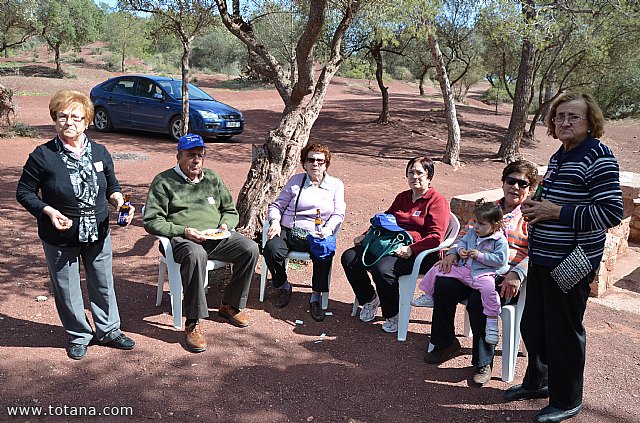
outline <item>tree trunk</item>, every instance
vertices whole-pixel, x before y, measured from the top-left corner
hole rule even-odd
[[[61,67],[60,50],[60,44],[55,44],[54,49],[55,59],[54,59],[56,66],[56,72],[59,76],[63,76],[63,72]]]
[[[10,88],[6,88],[0,83],[0,133],[3,133],[7,129],[14,125],[15,111],[15,106],[12,100],[13,92]]]
[[[127,42],[123,43],[121,54],[121,72],[125,73],[125,66],[126,48],[126,43]]]
[[[191,49],[191,40],[187,41],[183,40],[183,52],[181,64],[182,66],[182,112],[181,135],[186,135],[189,131],[189,94],[188,90],[189,76],[190,65],[189,64],[189,60]]]
[[[448,131],[448,136],[446,149],[443,158],[443,162],[454,166],[459,166],[460,140],[460,129],[458,124],[454,97],[449,82],[447,71],[437,39],[434,35],[429,35],[429,43],[431,52],[435,65],[437,76],[443,97]]]
[[[428,69],[427,67],[424,67],[421,72],[420,74],[419,81],[419,90],[420,96],[424,96],[426,95],[425,86],[425,79],[427,75]]]
[[[229,15],[226,0],[215,0],[224,25],[250,49],[256,53],[270,70],[270,77],[284,102],[285,108],[276,127],[270,131],[265,143],[260,146],[253,146],[252,163],[245,182],[238,196],[237,207],[240,217],[238,231],[252,237],[260,231],[267,206],[280,191],[299,163],[300,150],[308,143],[310,131],[320,112],[329,83],[342,62],[341,45],[345,34],[361,5],[360,1],[350,1],[344,4],[343,15],[332,36],[327,60],[316,78],[313,50],[324,28],[328,0],[317,0],[307,3],[308,13],[305,27],[297,43],[295,51],[295,74],[287,75],[286,71],[272,54],[252,36],[242,30],[242,17]],[[238,0],[233,1],[234,10],[239,3]]]
[[[376,80],[381,93],[382,101],[382,109],[376,122],[378,124],[388,124],[390,119],[388,86],[387,88],[384,84],[383,75],[384,66],[383,59],[380,48],[381,48],[381,43],[376,43],[370,51],[376,63]]]
[[[533,67],[535,56],[535,48],[529,39],[524,38],[521,54],[521,57],[516,84],[513,106],[507,133],[501,144],[500,148],[497,155],[506,162],[511,162],[519,159],[519,147],[527,121],[528,115],[528,110],[531,100],[531,87],[533,80]],[[522,4],[526,22],[532,22],[535,15],[533,0],[527,0]]]

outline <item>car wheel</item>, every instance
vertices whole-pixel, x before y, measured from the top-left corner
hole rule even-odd
[[[112,122],[108,113],[104,108],[97,108],[94,117],[93,122],[95,127],[97,131],[102,132],[107,132],[112,130],[113,128]]]
[[[176,116],[171,119],[169,127],[169,133],[172,139],[177,142],[181,136],[181,125],[182,121],[181,120],[181,116]]]

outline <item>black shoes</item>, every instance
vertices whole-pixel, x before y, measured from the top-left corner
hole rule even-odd
[[[515,385],[507,389],[504,393],[504,398],[509,401],[516,401],[534,399],[548,398],[549,396],[548,387],[544,387],[539,389],[531,390],[522,387],[521,383],[520,385]]]
[[[460,351],[461,347],[459,342],[457,338],[454,338],[454,342],[450,345],[442,347],[437,346],[430,352],[426,352],[424,356],[424,362],[431,364],[439,364],[444,362],[453,357],[456,353]]]
[[[124,334],[123,334],[114,339],[110,341],[103,343],[102,345],[118,349],[126,350],[130,350],[134,348],[135,342]]]
[[[292,289],[279,288],[277,296],[275,300],[275,306],[279,308],[283,308],[287,306],[289,302],[292,293]]]
[[[68,357],[75,360],[81,360],[86,355],[87,349],[87,345],[75,344],[71,344],[67,351]]]
[[[554,423],[561,422],[565,420],[575,416],[580,412],[582,408],[582,404],[580,404],[573,408],[568,410],[564,410],[553,407],[549,405],[538,412],[534,417],[534,421],[538,423]]]
[[[320,302],[316,301],[310,303],[311,310],[310,310],[312,318],[316,321],[318,322],[322,322],[325,318],[325,313],[322,307]]]

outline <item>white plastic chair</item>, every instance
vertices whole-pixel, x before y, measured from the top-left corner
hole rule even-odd
[[[456,239],[461,226],[456,216],[450,211],[450,219],[448,228],[445,234],[445,238],[439,246],[422,252],[417,255],[414,263],[412,272],[408,275],[404,275],[398,278],[399,290],[399,313],[397,337],[398,341],[405,341],[407,336],[411,307],[411,301],[413,297],[418,278],[420,275],[420,269],[423,259],[430,254],[442,250],[451,246]],[[359,303],[355,297],[352,310],[352,317],[357,314]]]
[[[503,306],[501,312],[500,317],[502,321],[502,381],[511,383],[514,379],[516,362],[518,355],[521,335],[520,330],[520,324],[526,298],[526,278],[520,288],[520,292],[517,303]],[[471,337],[472,333],[470,325],[469,316],[465,308],[464,336]],[[523,353],[526,357],[526,350],[523,343]]]
[[[165,252],[164,256],[160,255],[159,261],[158,282],[156,302],[156,306],[160,306],[162,302],[163,292],[165,277],[165,271],[168,275],[169,289],[174,326],[177,330],[182,328],[182,298],[183,290],[179,264],[174,261],[172,247],[169,238],[162,236],[156,236],[162,245]],[[215,260],[208,260],[207,262],[204,286],[208,288],[208,271],[231,265],[231,263]]]
[[[265,293],[268,269],[266,264],[266,260],[263,253],[261,271],[260,294],[259,301],[263,302]],[[311,260],[310,254],[306,252],[293,251],[289,251],[284,264],[286,268],[290,259],[307,261]],[[269,228],[269,220],[265,218],[262,234],[262,244],[263,252],[267,241],[268,241],[267,232]],[[328,306],[329,292],[321,293],[322,301],[322,308],[327,310]],[[333,235],[337,238],[341,224],[339,224],[334,230]],[[329,271],[328,279],[328,287],[330,287],[332,267]]]

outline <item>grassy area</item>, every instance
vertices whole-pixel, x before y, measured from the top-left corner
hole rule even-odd
[[[233,90],[237,90],[241,91],[246,90],[273,89],[273,84],[269,82],[258,81],[240,78],[238,79],[234,79],[223,81],[221,81],[216,84],[216,88],[219,88]]]

